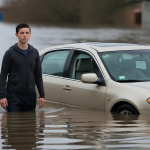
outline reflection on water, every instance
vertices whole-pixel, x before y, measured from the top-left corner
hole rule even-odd
[[[14,149],[18,150],[39,149],[89,149],[142,149],[150,148],[150,136],[149,132],[150,128],[150,120],[149,116],[129,116],[127,117],[122,115],[96,110],[82,108],[78,108],[66,106],[62,106],[50,103],[46,103],[45,108],[41,109],[37,108],[36,112],[9,113],[2,111],[0,115],[1,125],[1,130],[0,149],[7,149],[11,150]]]

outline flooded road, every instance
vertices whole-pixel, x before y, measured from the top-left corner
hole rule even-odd
[[[40,109],[37,106],[36,112],[8,113],[4,112],[1,108],[0,114],[1,126],[1,130],[0,149],[6,149],[10,150],[14,149],[18,150],[39,149],[45,149],[43,150],[52,149],[88,149],[92,150],[95,149],[122,149],[120,150],[133,149],[135,150],[140,149],[145,149],[150,148],[150,117],[145,115],[146,116],[128,116],[128,117],[120,115],[102,111],[89,109],[72,107],[49,103],[47,102],[44,108]]]
[[[144,149],[150,148],[150,118],[148,115],[132,116],[125,116],[102,111],[89,109],[72,107],[49,103],[47,102],[41,110],[37,106],[36,112],[11,113],[7,113],[0,107],[0,128],[1,132],[0,145],[0,149],[17,150],[44,149],[42,150],[52,149],[56,150],[61,149],[91,149],[89,150],[98,149],[119,149],[124,150],[131,149],[135,150],[139,149],[143,150]],[[105,42],[120,42],[137,43],[150,44],[150,32],[137,29],[134,30],[128,29],[100,28],[93,29],[71,28],[49,27],[37,26],[31,25],[32,33],[30,44],[35,46],[39,51],[50,46],[63,44],[74,43],[79,41],[90,42],[94,41]],[[2,58],[6,50],[12,45],[17,42],[15,35],[15,30],[16,24],[0,23],[0,66],[1,64]]]
[[[0,131],[1,129],[0,149],[6,149],[10,150],[14,149],[18,150],[39,149],[45,149],[43,150],[52,149],[91,149],[89,150],[98,149],[123,149],[121,150],[130,149],[144,149],[150,148],[150,117],[145,115],[146,116],[128,116],[128,117],[120,115],[102,111],[89,109],[65,106],[57,105],[59,104],[46,103],[44,108],[41,109],[37,108],[36,112],[8,113],[5,112],[1,109],[0,117],[1,123]]]

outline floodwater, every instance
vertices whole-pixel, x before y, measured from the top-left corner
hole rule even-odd
[[[150,31],[148,31],[137,29],[129,29],[109,28],[89,28],[91,29],[85,28],[67,28],[55,27],[41,26],[37,26],[31,25],[31,37],[29,43],[38,49],[39,51],[48,47],[56,45],[67,44],[81,42],[121,42],[145,44],[150,44]],[[15,32],[16,24],[7,24],[9,23],[0,22],[0,64],[1,66],[1,61],[4,54],[7,49],[12,45],[17,42],[17,38],[15,36]]]
[[[139,149],[141,150],[150,148],[150,118],[148,115],[132,116],[126,116],[103,111],[83,108],[72,107],[46,102],[45,106],[40,109],[37,107],[36,112],[7,113],[0,107],[0,131],[1,136],[0,141],[0,149],[15,150],[27,150],[34,149],[45,150],[50,149],[54,150],[63,149],[69,150],[90,149],[90,150],[97,149],[107,150],[108,149],[118,149],[124,150],[131,149],[135,150]],[[98,28],[93,29],[71,28],[51,27],[37,26],[31,25],[32,35],[29,43],[34,46],[39,50],[55,45],[71,43],[75,43],[79,41],[90,42],[96,41],[103,42],[122,42],[146,44],[150,44],[150,32],[142,30],[136,29]],[[1,65],[2,58],[6,50],[12,45],[17,42],[15,35],[15,24],[0,23],[0,63]]]
[[[135,150],[140,149],[145,149],[150,148],[150,118],[148,115],[142,116],[128,116],[120,115],[102,111],[89,109],[72,107],[49,103],[47,102],[44,108],[40,109],[37,106],[36,112],[9,113],[7,113],[1,109],[0,118],[1,123],[0,128],[1,130],[0,149],[14,150],[14,149],[18,150],[39,149],[47,150],[51,149],[53,150],[64,149],[68,150],[91,149],[89,150],[98,149],[115,149],[119,149],[124,150],[131,149]]]

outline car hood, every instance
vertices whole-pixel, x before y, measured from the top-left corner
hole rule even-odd
[[[140,89],[146,92],[150,93],[150,81],[146,82],[141,82],[127,83],[122,83],[127,85],[130,86],[131,86],[135,88]]]

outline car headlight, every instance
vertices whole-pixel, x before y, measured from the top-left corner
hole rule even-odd
[[[146,101],[150,104],[150,99],[149,97]]]

